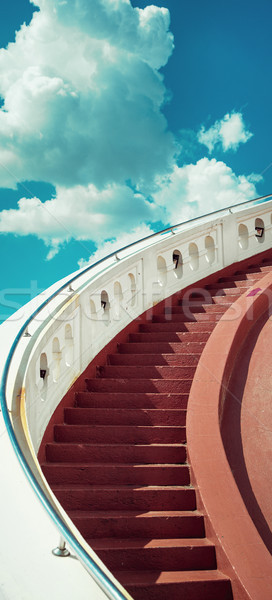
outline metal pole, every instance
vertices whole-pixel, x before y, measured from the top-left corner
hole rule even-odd
[[[63,537],[64,536],[60,536],[60,539],[59,544],[56,548],[52,550],[52,553],[56,556],[65,557],[70,556],[70,552],[66,547],[66,542]]]

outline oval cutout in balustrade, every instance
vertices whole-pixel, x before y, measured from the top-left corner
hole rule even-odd
[[[192,271],[193,270],[194,271],[198,269],[199,265],[199,253],[197,244],[196,244],[192,242],[192,243],[189,244],[189,265]]]
[[[70,324],[66,324],[65,329],[65,362],[66,366],[70,367],[73,364],[74,348],[73,338],[71,325]]]
[[[119,318],[120,314],[121,302],[122,304],[123,296],[122,289],[121,285],[118,281],[114,283],[114,309],[115,317],[118,318]]]
[[[214,240],[212,236],[209,235],[205,237],[205,245],[206,253],[205,257],[207,262],[210,264],[211,264],[214,262],[215,258],[215,245]]]
[[[59,339],[56,336],[53,340],[52,347],[52,356],[53,360],[52,367],[52,371],[53,381],[56,383],[58,381],[60,374],[60,364],[62,355],[60,349]]]
[[[161,256],[160,255],[157,259],[157,270],[158,282],[161,287],[163,287],[166,285],[167,281],[167,270],[166,263],[165,259]]]
[[[248,248],[249,240],[249,234],[247,226],[243,224],[240,224],[238,230],[238,243],[240,248],[243,249],[243,250]]]
[[[258,218],[256,218],[255,221],[255,236],[258,243],[263,243],[265,240],[265,231],[264,222],[262,219]]]
[[[128,274],[128,275],[130,287],[130,304],[131,306],[135,306],[136,302],[136,284],[134,275],[131,273]]]
[[[181,278],[183,274],[183,261],[181,253],[179,250],[175,249],[172,256],[174,268],[174,274],[176,278]]]

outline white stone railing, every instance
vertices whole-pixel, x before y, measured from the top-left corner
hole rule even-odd
[[[82,270],[56,284],[21,309],[0,327],[2,351],[1,363],[2,371],[6,369],[7,381],[3,392],[15,432],[26,455],[32,454],[30,461],[34,460],[47,425],[55,409],[64,395],[75,380],[102,348],[120,331],[138,316],[158,302],[169,297],[179,290],[231,264],[259,253],[272,247],[272,197],[266,201],[254,201],[248,206],[233,207],[178,226],[129,246],[90,268]],[[42,475],[38,473],[39,483],[50,494]],[[262,231],[262,237],[256,237]]]

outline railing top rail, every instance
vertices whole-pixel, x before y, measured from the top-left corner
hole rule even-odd
[[[40,303],[38,307],[26,319],[13,340],[4,367],[0,387],[0,399],[3,418],[13,447],[16,455],[33,489],[50,516],[59,529],[64,538],[66,539],[93,577],[111,600],[127,600],[127,598],[113,583],[109,578],[88,554],[75,537],[50,503],[27,462],[16,437],[12,424],[9,413],[6,396],[7,381],[12,358],[20,340],[30,323],[46,306],[51,301],[61,292],[74,282],[85,273],[112,257],[116,256],[116,250],[106,257],[80,270],[70,277],[66,278],[64,283],[48,297]],[[272,199],[272,195],[267,195],[230,206],[189,220],[167,228],[157,233],[152,234],[128,245],[118,250],[118,252],[134,247],[143,242],[165,233],[169,232],[184,225],[194,223],[208,217],[223,213],[232,209],[254,203],[261,202],[269,198]]]

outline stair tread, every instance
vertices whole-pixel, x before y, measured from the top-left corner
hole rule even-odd
[[[134,447],[141,448],[157,447],[162,448],[175,448],[186,447],[186,444],[184,442],[178,443],[156,443],[158,442],[147,444],[122,444],[112,443],[114,444],[105,443],[71,442],[53,442],[55,441],[47,443],[47,446],[53,446],[58,447],[62,446],[69,447],[74,446],[78,446],[78,445],[90,448],[98,447],[100,448],[104,447],[111,448],[123,448],[128,446],[134,448]]]
[[[167,413],[169,412],[175,414],[182,413],[186,413],[186,409],[182,408],[168,408],[164,409],[158,408],[137,408],[129,407],[125,408],[113,407],[108,408],[108,407],[104,408],[103,406],[99,407],[82,407],[76,406],[78,407],[71,407],[64,409],[70,412],[77,411],[84,411],[95,412],[99,411],[114,412],[126,412],[130,413],[134,412],[147,413]]]
[[[221,580],[225,581],[229,581],[229,577],[223,574],[220,570],[214,569],[215,570],[173,571],[131,571],[114,571],[115,577],[124,585],[132,585],[136,586],[160,584],[174,583],[196,581],[202,581],[204,582]]]
[[[184,429],[185,426],[179,425],[130,425],[132,424],[126,425],[122,425],[96,424],[87,424],[89,423],[77,424],[64,423],[54,426],[60,429],[60,427],[67,428],[75,429],[77,428],[82,429],[80,428],[88,429],[86,428],[93,429],[98,429],[103,428],[110,429],[114,428],[114,429],[118,428],[125,429],[127,428],[140,429],[140,428],[145,430],[148,429],[172,429],[176,428],[180,429]]]
[[[177,511],[179,510],[155,511],[129,511],[107,510],[109,511],[101,510],[93,511],[85,510],[87,511],[75,510],[69,510],[69,515],[72,519],[75,518],[93,519],[102,518],[112,518],[121,519],[125,518],[138,519],[151,519],[154,517],[167,517],[165,518],[178,517],[180,518],[185,517],[202,517],[203,515],[202,511],[195,510]]]
[[[173,463],[127,463],[105,462],[101,463],[97,462],[88,462],[84,463],[80,462],[68,462],[57,461],[59,462],[49,463],[47,462],[41,463],[41,467],[46,467],[50,466],[55,467],[61,467],[65,469],[73,467],[85,469],[89,467],[101,467],[105,468],[110,467],[118,467],[118,469],[135,467],[136,468],[165,468],[169,467],[174,468],[188,468],[190,464],[186,463],[179,464]]]
[[[113,381],[118,381],[131,383],[132,382],[132,378],[120,377],[104,377],[98,378],[92,377],[94,378],[87,378],[88,383],[89,382],[97,382],[106,381],[107,383]],[[133,382],[144,382],[148,381],[155,382],[162,382],[163,380],[162,378],[156,378],[152,377],[152,378],[145,379],[139,378],[133,378]],[[175,381],[181,382],[182,381],[193,381],[193,377],[183,378],[177,378],[173,377],[173,378],[165,380],[166,382]]]
[[[150,486],[135,484],[124,485],[124,484],[118,485],[120,484],[110,485],[106,484],[102,485],[84,484],[64,484],[56,483],[52,484],[52,488],[58,490],[87,490],[103,490],[101,491],[110,490],[108,491],[117,490],[137,490],[146,491],[144,490],[153,491],[159,491],[164,490],[169,491],[174,490],[190,490],[194,491],[194,488],[190,485],[182,485],[154,486]]]
[[[96,539],[89,539],[89,543],[94,550],[103,549],[111,550],[118,549],[125,549],[129,550],[133,549],[162,548],[169,548],[204,547],[214,547],[214,544],[206,538],[177,538],[157,539],[157,538],[150,540],[150,538],[123,538],[125,539],[117,538],[100,538]]]
[[[155,360],[158,357],[167,359],[171,359],[175,353],[155,352],[157,353],[151,352],[149,353],[145,353],[144,356],[147,354],[148,356],[153,358],[153,356]],[[122,354],[116,353],[117,354],[113,354],[109,355],[110,358],[114,357],[123,358],[127,355],[126,354]],[[201,352],[196,352],[194,353],[190,351],[188,351],[188,356],[197,356],[195,355],[201,356]],[[136,354],[131,354],[128,356],[133,357],[139,357],[139,354],[135,353]],[[155,366],[165,366],[163,365],[152,365]],[[168,364],[164,365],[167,366],[167,365]],[[116,365],[111,365],[114,366]]]

